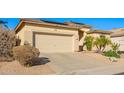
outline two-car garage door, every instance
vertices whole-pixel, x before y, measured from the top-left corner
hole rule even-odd
[[[72,35],[68,35],[56,34],[52,34],[40,33],[36,33],[38,34],[34,34],[34,41],[35,47],[39,49],[41,53],[42,52],[73,52],[74,51],[73,48],[73,36]]]

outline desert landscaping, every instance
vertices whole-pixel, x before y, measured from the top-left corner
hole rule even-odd
[[[45,54],[41,56],[45,56],[49,57],[49,59],[48,59],[45,57],[41,60],[41,64],[36,65],[31,67],[25,67],[21,65],[20,65],[18,61],[6,62],[0,62],[0,74],[3,75],[53,75],[57,74],[60,75],[88,75],[103,74],[101,75],[108,74],[115,74],[120,73],[124,71],[124,58],[120,58],[117,62],[111,62],[108,57],[107,59],[106,57],[96,53],[88,53],[85,52],[81,53],[68,53],[62,54],[64,53],[50,54]],[[63,64],[64,63],[66,64]]]
[[[36,66],[31,67],[27,68],[20,65],[19,62],[15,61],[11,61],[13,62],[1,62],[0,65],[0,74],[3,75],[48,75],[55,74],[55,73],[47,64]]]

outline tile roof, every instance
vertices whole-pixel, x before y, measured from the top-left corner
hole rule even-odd
[[[39,24],[52,26],[56,27],[60,27],[74,29],[79,29],[83,27],[90,28],[91,28],[91,26],[83,24],[79,23],[81,24],[74,22],[67,22],[63,23],[51,21],[43,20],[39,20],[27,18],[23,18],[19,21],[21,22],[16,26],[15,31],[16,32],[18,32],[19,27],[23,24],[21,23],[28,23],[33,24],[37,24],[41,25]]]
[[[109,31],[99,30],[90,30],[92,31],[88,31],[87,34],[96,33],[107,34],[111,34],[112,32],[113,31]]]
[[[124,28],[120,28],[119,29],[115,29],[111,30],[114,32],[111,34],[111,37],[119,37],[124,36]]]

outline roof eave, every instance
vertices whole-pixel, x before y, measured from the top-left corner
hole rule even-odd
[[[111,34],[111,31],[110,33],[102,32],[87,32],[87,34],[99,33],[102,34]]]
[[[20,20],[20,21],[17,26],[16,26],[14,30],[15,32],[16,34],[18,30],[19,29],[23,22],[23,20]]]
[[[121,34],[117,35],[111,35],[111,37],[120,37],[124,36],[124,34]]]
[[[80,28],[74,27],[65,26],[63,25],[64,26],[57,24],[51,24],[47,23],[35,22],[27,20],[25,20],[21,19],[19,23],[16,27],[14,31],[17,33],[18,29],[20,28],[23,23],[35,24],[40,25],[45,25],[50,26],[59,27],[71,29],[78,30]]]

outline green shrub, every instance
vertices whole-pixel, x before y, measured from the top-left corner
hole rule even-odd
[[[111,47],[113,51],[118,51],[118,50],[120,46],[121,45],[117,43],[113,43],[112,42]]]
[[[87,50],[90,51],[92,50],[94,37],[90,36],[86,36],[85,39],[84,39]]]
[[[109,57],[113,57],[120,58],[120,56],[116,51],[110,50],[105,52],[104,51],[103,55]]]

